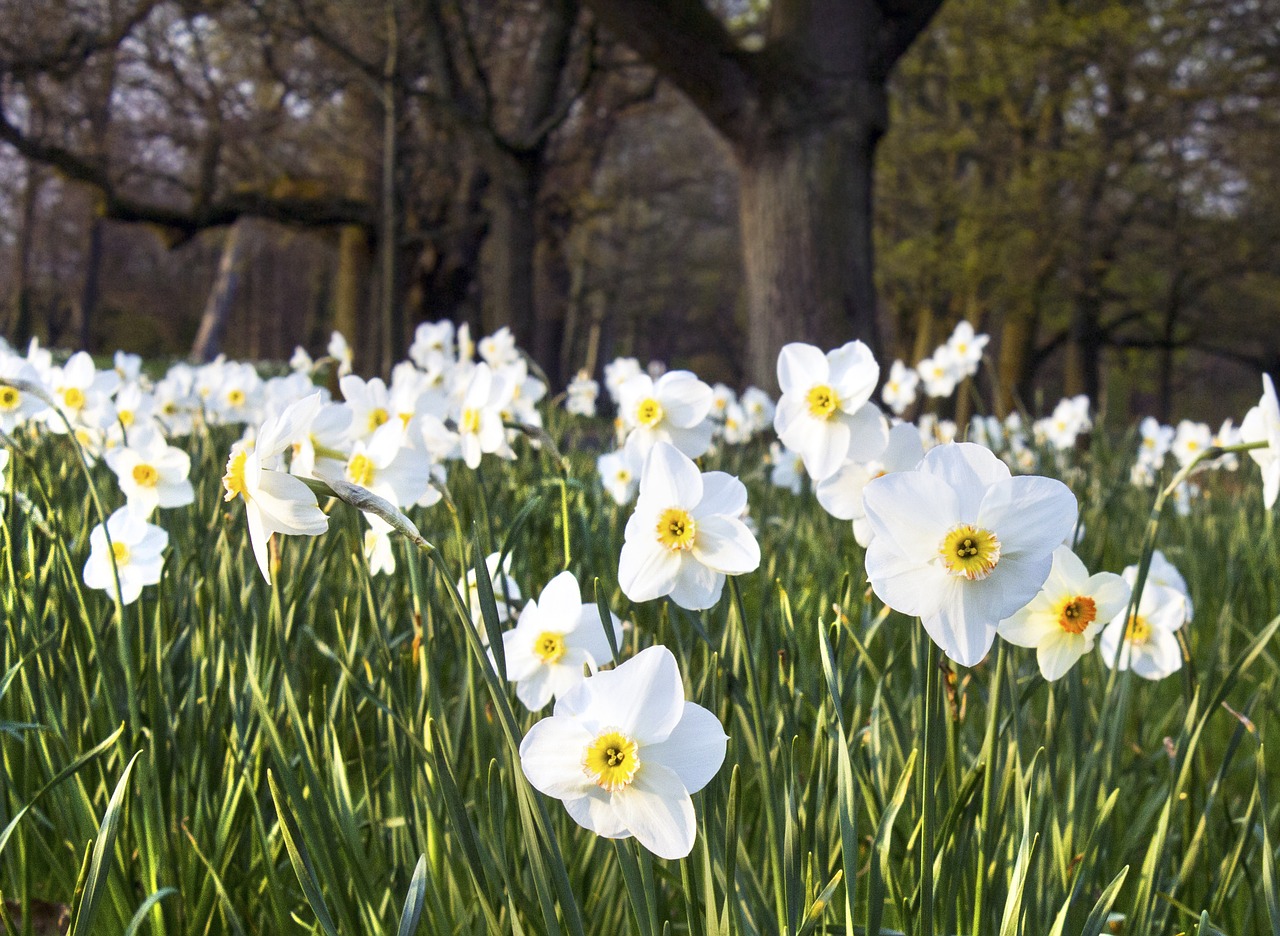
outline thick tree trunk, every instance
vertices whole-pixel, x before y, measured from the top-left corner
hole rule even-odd
[[[879,354],[881,342],[873,273],[872,213],[873,160],[877,128],[846,119],[773,139],[764,149],[740,152],[740,218],[749,314],[747,380],[775,391],[778,350],[789,341],[806,341],[830,349],[857,337]]]
[[[770,4],[764,47],[752,52],[742,47],[704,0],[585,0],[601,22],[679,88],[734,147],[740,166],[740,212],[750,318],[746,378],[776,391],[776,353],[788,340],[805,340],[828,349],[856,336],[882,353],[872,270],[872,187],[874,146],[888,124],[885,83],[892,67],[934,15],[943,0],[777,0]]]
[[[488,234],[481,255],[483,272],[482,320],[486,334],[504,326],[510,327],[520,347],[530,349],[538,361],[544,360],[534,344],[553,340],[558,348],[559,336],[539,336],[535,327],[535,253],[538,241],[535,213],[536,200],[541,182],[540,159],[536,155],[520,156],[503,154],[493,167],[487,201],[489,220]]]

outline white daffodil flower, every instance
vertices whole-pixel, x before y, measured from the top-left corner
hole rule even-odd
[[[21,381],[34,387],[44,387],[40,375],[32,365],[17,357],[0,358],[0,432],[11,434],[30,419],[42,416],[48,409],[48,403],[36,394],[6,382],[10,380]]]
[[[366,440],[396,416],[390,400],[389,392],[383,380],[376,377],[366,381],[352,373],[342,377],[339,382],[344,402],[352,413],[348,428],[350,442]]]
[[[1271,510],[1280,496],[1280,406],[1274,385],[1269,375],[1263,374],[1263,394],[1258,404],[1248,411],[1240,427],[1240,440],[1246,443],[1267,442],[1269,447],[1251,450],[1249,454],[1262,470],[1263,480],[1263,501],[1266,508]]]
[[[622,386],[633,377],[642,373],[642,369],[637,359],[629,357],[625,358],[619,358],[615,359],[604,366],[603,372],[606,389],[611,399],[615,404],[619,404]]]
[[[1193,606],[1186,580],[1181,573],[1167,558],[1161,550],[1157,549],[1153,552],[1145,583],[1149,585],[1156,585],[1171,588],[1182,596],[1185,607],[1185,619],[1188,623],[1193,619],[1194,613]],[[1122,577],[1132,590],[1136,585],[1138,564],[1126,566],[1122,573]]]
[[[914,369],[908,368],[902,360],[896,360],[892,363],[888,378],[881,392],[881,399],[896,415],[900,415],[917,400],[917,389],[920,379],[919,375]]]
[[[781,349],[777,364],[777,375],[782,394],[775,412],[774,427],[783,444],[801,455],[808,473],[816,483],[834,474],[846,459],[865,461],[879,456],[887,443],[887,426],[881,413],[869,400],[879,378],[879,367],[868,347],[856,340],[825,354],[814,345],[792,342]]]
[[[975,374],[981,362],[984,349],[990,340],[987,334],[975,334],[974,328],[968,321],[962,320],[956,326],[946,345],[957,372],[963,378]]]
[[[641,602],[668,595],[678,605],[693,610],[709,608],[720,599],[726,575],[740,575],[757,569],[760,561],[759,545],[741,518],[747,507],[747,490],[740,480],[724,472],[701,473],[691,459],[669,444],[661,441],[652,448],[643,468],[636,508],[627,525],[619,566],[619,585],[632,601]]]
[[[625,446],[633,452],[637,461],[643,462],[652,448],[659,442],[669,443],[690,458],[701,457],[710,447],[714,426],[709,417],[713,399],[712,389],[689,371],[668,371],[656,380],[643,372],[632,377],[619,389],[619,414],[626,432]]]
[[[424,496],[430,488],[432,460],[425,451],[408,446],[406,430],[401,422],[397,419],[382,426],[366,440],[356,441],[342,471],[342,479],[361,487],[401,508],[407,508]],[[321,477],[331,476],[331,461],[322,472]]]
[[[119,577],[121,603],[128,605],[137,600],[144,586],[160,582],[164,559],[162,554],[168,543],[168,533],[158,526],[146,522],[144,514],[127,506],[114,511],[105,524],[98,524],[90,533],[90,554],[83,571],[84,582],[89,587],[115,594],[117,573]],[[112,556],[115,570],[113,574]]]
[[[190,457],[185,451],[168,445],[158,433],[140,433],[136,444],[108,451],[103,458],[116,476],[129,505],[138,508],[145,517],[156,508],[171,508],[191,504],[194,500],[194,490],[189,478],[191,464]]]
[[[459,406],[453,415],[457,429],[462,457],[468,468],[474,469],[479,466],[483,454],[490,453],[506,458],[515,457],[508,444],[501,412],[509,406],[513,396],[514,388],[509,379],[499,372],[493,371],[487,363],[480,363],[473,368]]]
[[[354,354],[344,335],[340,332],[335,330],[331,334],[330,340],[327,346],[327,354],[337,362],[339,377],[352,373]]]
[[[888,605],[907,614],[919,616],[930,637],[956,662],[969,667],[983,659],[994,640],[997,624],[1034,599],[1051,571],[1053,550],[1064,541],[1077,520],[1077,500],[1062,482],[1042,477],[1011,477],[1008,467],[988,450],[974,443],[950,443],[929,450],[916,470],[890,473],[867,484],[862,499],[873,532],[865,567],[875,593]]]
[[[816,485],[815,494],[820,505],[834,517],[851,521],[856,542],[864,548],[868,546],[873,536],[872,528],[866,518],[863,502],[863,492],[870,481],[889,473],[915,469],[925,454],[917,427],[909,423],[899,423],[890,429],[888,443],[883,453],[877,458],[868,462],[847,462],[833,475]]]
[[[550,581],[536,600],[531,598],[522,609],[515,628],[502,634],[507,678],[517,683],[516,697],[531,711],[541,710],[554,698],[561,697],[585,678],[584,667],[592,673],[611,660],[611,650],[596,604],[582,602],[578,582],[571,572],[564,570]],[[615,643],[621,647],[622,631],[620,619],[610,614]]]
[[[593,379],[588,371],[582,369],[570,382],[565,390],[564,405],[567,412],[576,415],[591,417],[596,416],[597,402],[600,387],[598,382]]]
[[[925,392],[929,397],[940,398],[950,397],[954,392],[961,375],[949,346],[943,345],[934,350],[933,355],[922,360],[916,366],[916,372],[919,380],[923,385]]]
[[[393,575],[396,570],[396,561],[390,535],[393,528],[379,517],[367,513],[363,515],[369,526],[363,537],[363,552],[368,563],[370,575]]]
[[[597,460],[597,468],[603,488],[618,505],[628,504],[637,494],[641,467],[635,464],[634,454],[625,449],[601,455]]]
[[[553,715],[536,723],[520,743],[521,766],[534,789],[562,801],[575,822],[601,836],[615,839],[633,836],[650,852],[665,859],[682,859],[692,851],[696,833],[696,818],[691,795],[704,787],[718,772],[726,753],[727,737],[717,717],[700,705],[685,700],[678,664],[667,648],[654,645],[617,667],[588,677],[557,700]]]
[[[105,430],[116,418],[111,398],[120,386],[120,376],[113,370],[96,371],[92,356],[82,351],[72,355],[63,366],[52,370],[48,381],[54,401],[74,429]],[[62,434],[68,431],[60,415],[52,410],[46,410],[44,417],[47,428],[54,433]]]
[[[1116,665],[1118,644],[1122,638],[1124,644],[1119,654],[1118,666],[1121,671],[1132,669],[1137,675],[1150,680],[1159,680],[1179,670],[1182,665],[1182,655],[1175,633],[1187,620],[1184,596],[1175,589],[1148,581],[1144,588],[1135,613],[1126,622],[1127,608],[1122,608],[1101,633],[1098,644],[1100,653],[1108,668]]]
[[[301,480],[280,469],[282,453],[307,435],[311,424],[322,405],[322,394],[316,393],[287,407],[278,417],[267,419],[260,428],[253,446],[239,442],[232,450],[223,479],[226,502],[240,496],[244,499],[251,543],[256,560],[265,580],[270,584],[270,576],[266,543],[274,532],[289,535],[319,535],[327,530],[328,518],[319,507],[314,494]]]
[[[1000,622],[997,629],[1000,636],[1016,646],[1036,649],[1038,663],[1042,676],[1050,682],[1060,678],[1086,653],[1092,650],[1096,637],[1108,621],[1124,611],[1129,601],[1130,588],[1119,575],[1103,571],[1090,577],[1084,563],[1064,544],[1054,551],[1051,572],[1040,592],[1024,608]]]

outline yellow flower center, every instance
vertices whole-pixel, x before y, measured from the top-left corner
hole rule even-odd
[[[608,792],[617,792],[625,788],[631,783],[640,765],[637,743],[617,730],[607,730],[601,734],[585,749],[582,762],[584,771],[596,784]]]
[[[75,387],[69,387],[63,393],[63,400],[66,407],[72,410],[79,410],[84,406],[86,401],[83,391]]]
[[[368,415],[368,430],[372,432],[389,421],[390,416],[388,412],[385,408],[378,407],[370,411]]]
[[[562,634],[548,631],[539,634],[534,644],[534,652],[543,663],[550,664],[554,663],[561,659],[565,653],[566,649]]]
[[[245,403],[246,395],[242,389],[237,388],[230,390],[227,394],[227,402],[234,407],[240,407]]]
[[[158,471],[152,465],[140,463],[134,466],[131,473],[134,482],[141,487],[153,488],[157,485],[159,478]]]
[[[0,410],[8,411],[12,411],[17,409],[21,402],[21,397],[20,393],[16,388],[9,386],[0,386]]]
[[[351,457],[347,464],[346,475],[349,481],[363,487],[369,487],[373,482],[375,476],[376,468],[372,461],[362,453],[357,453]]]
[[[1094,599],[1087,596],[1077,596],[1061,599],[1056,608],[1058,622],[1063,631],[1072,634],[1080,634],[1096,619],[1097,611]]]
[[[972,581],[985,579],[995,568],[1000,557],[1001,545],[995,534],[990,531],[967,524],[963,524],[954,528],[946,534],[939,552],[949,574]]]
[[[1143,645],[1149,641],[1151,634],[1151,628],[1145,618],[1136,614],[1131,616],[1125,630],[1125,640],[1133,645]]]
[[[475,408],[468,408],[463,410],[461,417],[460,428],[461,432],[468,434],[477,434],[480,430],[481,417],[480,410]]]
[[[127,545],[118,541],[113,541],[112,546],[112,551],[116,565],[121,566],[128,564],[130,557],[130,551]]]
[[[692,548],[696,538],[696,523],[686,510],[674,507],[661,512],[656,528],[657,538],[661,544],[674,551],[684,551]]]
[[[817,419],[830,420],[839,412],[839,396],[830,385],[820,384],[811,388],[806,395],[809,414]]]
[[[248,453],[245,449],[232,454],[228,461],[222,482],[225,490],[224,501],[230,501],[237,497],[245,494],[245,464]]]
[[[636,410],[636,418],[638,423],[646,427],[652,428],[662,421],[664,414],[664,409],[657,399],[650,397],[641,401]]]
[[[129,410],[117,410],[117,417],[120,423],[127,428],[128,427],[133,425],[135,419],[133,411]]]

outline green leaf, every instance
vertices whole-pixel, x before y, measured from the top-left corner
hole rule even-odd
[[[113,792],[97,834],[81,898],[73,915],[70,936],[83,936],[91,931],[105,888],[116,838],[121,824],[125,798],[128,792],[128,784],[134,765],[142,752],[138,751],[131,758]]]
[[[279,824],[292,865],[307,900],[327,936],[339,936],[325,902],[309,856],[302,840],[301,833],[287,805],[287,801],[277,786],[272,772],[267,770],[268,785],[279,820]]]
[[[424,908],[426,892],[426,857],[424,853],[419,858],[414,871],[401,915],[397,932],[397,936],[412,936],[417,931],[419,922]]]

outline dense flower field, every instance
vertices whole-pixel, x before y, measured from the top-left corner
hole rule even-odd
[[[604,369],[604,389],[584,373],[556,398],[504,330],[477,341],[448,322],[420,326],[410,357],[386,381],[355,376],[341,335],[318,362],[299,349],[286,376],[227,360],[147,376],[139,359],[0,349],[0,608],[0,931],[135,933],[911,933],[915,934],[1280,933],[1273,840],[1279,774],[1266,772],[1280,594],[1274,506],[1280,491],[1280,409],[1269,377],[1257,406],[1212,427],[1145,420],[1121,439],[1093,430],[1088,399],[1065,399],[1044,419],[979,417],[963,428],[929,414],[980,369],[986,340],[965,323],[917,369],[895,361],[884,373],[865,346],[787,345],[777,362],[781,396],[706,384],[691,373],[619,358]]]

